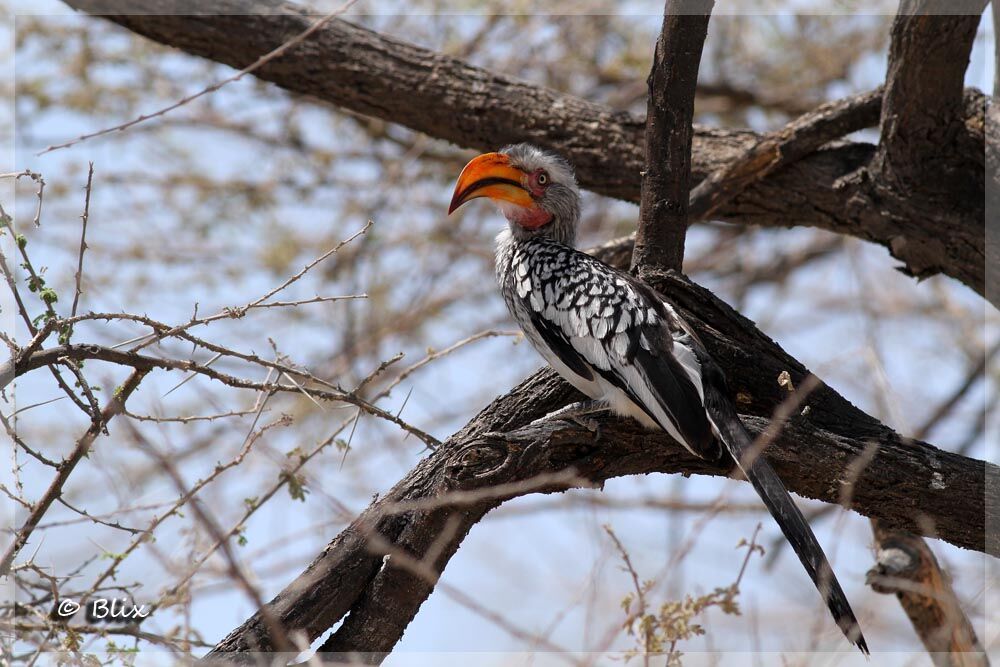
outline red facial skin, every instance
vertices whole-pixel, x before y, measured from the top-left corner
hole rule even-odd
[[[540,168],[527,175],[524,184],[527,190],[535,197],[541,197],[544,193],[548,185],[548,174],[542,169]],[[547,182],[543,184],[539,182],[540,177]]]
[[[512,219],[517,224],[529,230],[535,230],[549,223],[552,219],[553,215],[537,205],[518,209]],[[547,181],[548,176],[543,169],[536,169],[535,171],[527,175],[523,182],[524,187],[536,198],[542,197],[549,183],[540,183],[539,179]]]
[[[507,213],[507,217],[512,221],[524,228],[530,230],[536,230],[552,221],[552,214],[538,206],[533,206],[525,208],[519,207],[514,210]]]

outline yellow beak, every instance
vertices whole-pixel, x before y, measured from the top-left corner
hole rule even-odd
[[[510,164],[509,158],[505,154],[493,152],[480,155],[469,162],[459,176],[449,208],[449,214],[469,200],[481,197],[487,197],[494,200],[502,200],[524,207],[534,206],[534,200],[523,184],[525,173]]]

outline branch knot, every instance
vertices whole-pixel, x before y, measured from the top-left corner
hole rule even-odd
[[[451,456],[445,467],[445,483],[452,488],[473,488],[486,485],[502,470],[506,468],[509,457],[509,447],[501,434],[489,433],[463,446]]]

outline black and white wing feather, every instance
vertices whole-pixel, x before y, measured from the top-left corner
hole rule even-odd
[[[536,348],[574,385],[593,399],[605,401],[618,413],[635,417],[649,426],[660,426],[696,455],[715,460],[721,453],[703,406],[701,366],[690,336],[671,309],[645,285],[590,256],[553,242],[540,239],[518,245],[505,260],[509,262],[502,270],[501,282],[508,306]]]
[[[747,462],[753,441],[740,420],[729,397],[724,375],[682,319],[646,285],[590,256],[553,241],[541,238],[515,244],[500,242],[496,267],[507,305],[534,346],[560,374],[590,398],[606,402],[616,413],[635,417],[648,426],[659,426],[695,454],[713,461],[723,456],[721,444],[747,477],[790,542],[844,634],[864,652],[869,653],[853,611],[813,532],[776,474],[763,456]]]

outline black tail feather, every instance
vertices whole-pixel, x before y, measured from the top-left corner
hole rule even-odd
[[[753,441],[728,401],[723,398],[706,396],[706,405],[713,423],[730,454],[753,486],[791,545],[825,601],[834,619],[846,637],[867,656],[869,651],[859,625],[843,590],[811,528],[789,494],[778,475],[763,456],[757,456],[748,464],[741,459],[751,454]]]

